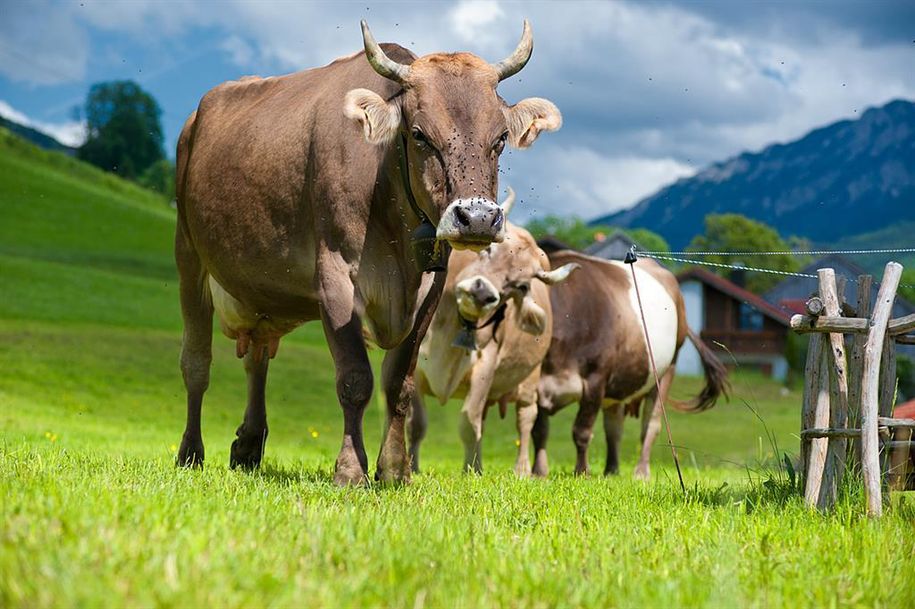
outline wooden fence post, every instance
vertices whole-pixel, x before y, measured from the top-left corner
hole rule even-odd
[[[831,332],[828,336],[828,344],[825,349],[828,374],[821,382],[828,383],[830,390],[830,413],[826,425],[834,429],[843,429],[847,428],[848,412],[848,388],[844,334]],[[829,438],[822,485],[817,505],[823,511],[834,505],[845,468],[847,438],[840,436]],[[820,293],[827,316],[837,316],[841,315],[839,294],[834,269],[818,269]]]
[[[881,469],[879,459],[878,415],[879,409],[880,387],[879,380],[883,344],[887,336],[887,328],[895,296],[903,267],[893,261],[886,265],[871,318],[865,346],[862,373],[861,402],[861,432],[862,466],[865,490],[867,497],[867,514],[871,517],[878,517],[882,515]]]
[[[852,340],[851,354],[848,367],[848,394],[849,414],[848,427],[855,428],[860,428],[861,398],[861,389],[864,347],[866,339],[864,334],[854,334]],[[870,317],[871,309],[871,293],[873,280],[871,275],[858,275],[857,282],[856,317],[866,319]],[[860,463],[860,438],[853,438],[848,446],[847,461],[856,471]]]
[[[830,399],[829,390],[828,342],[821,334],[815,334],[820,339],[816,341],[811,337],[811,348],[813,352],[808,354],[808,366],[806,372],[809,392],[805,392],[805,408],[804,425],[805,429],[821,429],[829,426]],[[818,506],[825,465],[829,439],[822,437],[810,439],[807,461],[805,489],[805,503],[810,506]]]

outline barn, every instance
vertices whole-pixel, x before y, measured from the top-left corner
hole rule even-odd
[[[732,281],[700,268],[691,268],[677,275],[685,301],[689,326],[708,344],[717,351],[725,364],[754,367],[778,380],[785,380],[788,370],[788,363],[785,354],[791,313],[770,303]],[[677,365],[678,373],[692,375],[703,374],[699,356],[692,344],[688,340],[681,350]]]

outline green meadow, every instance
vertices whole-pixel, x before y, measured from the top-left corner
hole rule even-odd
[[[423,447],[423,470],[409,486],[336,489],[331,475],[343,428],[331,361],[319,324],[309,324],[284,340],[270,370],[267,395],[270,430],[265,466],[253,474],[228,469],[228,450],[244,410],[244,373],[230,341],[215,333],[213,374],[202,414],[207,461],[201,470],[176,469],[173,462],[184,424],[184,391],[178,366],[181,327],[173,257],[174,213],[164,199],[60,154],[40,151],[0,129],[0,607],[122,606],[493,607],[651,606],[726,607],[915,606],[915,500],[897,495],[880,521],[865,519],[860,489],[851,489],[828,516],[804,509],[784,459],[797,455],[800,387],[782,387],[751,372],[734,372],[731,399],[700,415],[671,414],[672,433],[681,457],[688,492],[681,493],[666,442],[655,445],[651,483],[630,479],[637,456],[638,422],[627,420],[620,477],[574,477],[570,408],[553,419],[550,446],[552,474],[548,480],[520,480],[510,474],[516,449],[514,419],[490,412],[484,439],[484,476],[463,475],[457,403],[429,406],[430,433]],[[366,440],[371,461],[379,448],[384,406],[379,394],[365,415]],[[593,470],[603,471],[604,441],[597,433],[590,452]],[[673,391],[681,399],[699,390],[700,379],[682,378]]]

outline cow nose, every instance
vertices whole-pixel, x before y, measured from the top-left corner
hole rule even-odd
[[[471,292],[477,302],[484,306],[492,304],[498,301],[498,296],[484,283],[482,279],[477,278],[472,285]]]
[[[493,283],[484,277],[478,276],[462,280],[456,284],[455,289],[459,308],[463,316],[468,319],[477,319],[487,314],[496,307],[500,299],[498,291]]]
[[[500,242],[504,240],[504,214],[500,206],[491,200],[483,198],[457,199],[448,206],[440,219],[437,230],[437,238],[447,240],[457,249],[469,249],[479,250],[493,242]]]

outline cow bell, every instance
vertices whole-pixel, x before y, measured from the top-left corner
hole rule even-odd
[[[462,324],[461,330],[458,333],[452,343],[452,346],[470,351],[474,351],[477,347],[475,337],[474,329],[466,324]]]
[[[446,270],[445,245],[439,242],[436,236],[436,227],[427,221],[423,221],[412,233],[411,244],[417,269],[421,272],[438,272]]]

